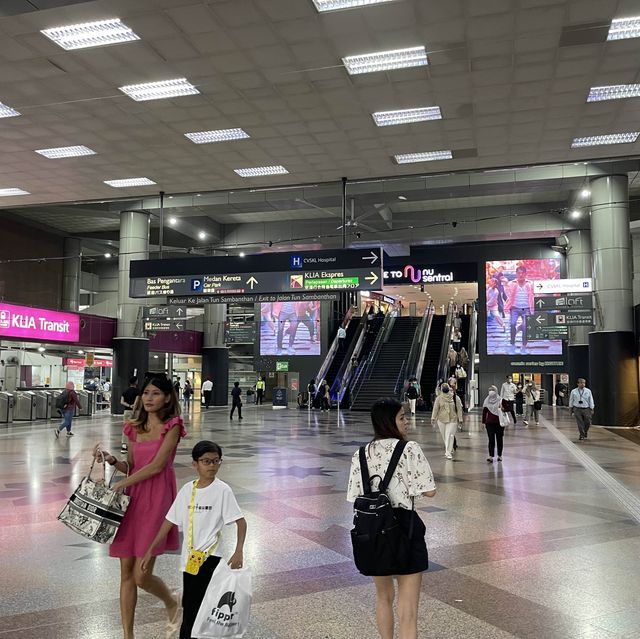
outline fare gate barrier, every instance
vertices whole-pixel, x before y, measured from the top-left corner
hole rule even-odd
[[[13,419],[14,398],[12,394],[8,392],[0,392],[0,423],[10,423]]]
[[[33,391],[36,396],[36,410],[35,419],[50,419],[52,415],[51,410],[51,393],[47,391]]]
[[[93,391],[81,390],[76,391],[81,407],[81,409],[76,410],[76,415],[83,416],[91,416],[95,411],[95,403],[96,395]]]
[[[14,404],[13,421],[33,421],[36,417],[36,404],[37,398],[34,392],[28,391],[17,391],[14,395]]]

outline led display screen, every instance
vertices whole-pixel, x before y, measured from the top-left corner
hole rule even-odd
[[[284,354],[297,356],[320,355],[321,351],[320,318],[320,301],[261,303],[260,340],[260,355],[280,355]]]
[[[527,329],[527,318],[534,315],[534,281],[561,279],[561,262],[559,258],[543,259],[499,260],[485,263],[487,355],[512,355],[516,354],[532,356],[562,355],[563,351],[562,339],[533,339]]]

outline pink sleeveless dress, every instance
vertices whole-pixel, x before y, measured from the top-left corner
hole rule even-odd
[[[143,557],[165,519],[167,513],[176,496],[176,478],[173,466],[176,450],[174,450],[162,471],[154,476],[128,488],[127,493],[132,497],[129,506],[109,551],[109,556],[118,558],[135,557]],[[126,422],[123,431],[128,438],[133,462],[130,474],[151,463],[163,442],[166,433],[175,427],[179,429],[181,439],[187,434],[181,417],[176,416],[165,423],[159,440],[137,442],[137,430]],[[155,548],[153,555],[156,556],[179,548],[178,528],[174,526],[164,541]]]

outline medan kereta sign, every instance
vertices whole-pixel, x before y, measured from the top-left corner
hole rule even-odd
[[[8,337],[49,342],[59,341],[66,342],[77,342],[79,338],[79,316],[75,314],[21,306],[4,303],[0,303],[0,337]]]

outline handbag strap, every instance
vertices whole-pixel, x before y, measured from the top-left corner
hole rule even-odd
[[[195,499],[196,491],[199,481],[197,478],[193,483],[193,484],[188,512],[188,520],[187,543],[189,552],[193,551],[193,518],[195,506]],[[206,557],[210,556],[217,546],[220,540],[220,533],[218,533],[214,543],[205,553]]]

